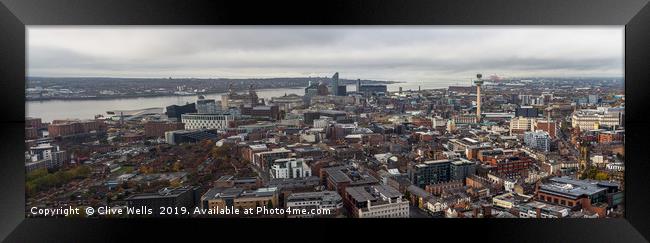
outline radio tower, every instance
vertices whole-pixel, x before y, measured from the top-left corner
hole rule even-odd
[[[477,123],[480,123],[481,121],[481,87],[483,83],[482,79],[481,81],[482,75],[483,74],[476,74],[477,80],[473,81],[477,88],[477,102],[476,100],[477,106],[476,114],[477,118]]]

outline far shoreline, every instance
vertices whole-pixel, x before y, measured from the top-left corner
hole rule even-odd
[[[221,92],[211,92],[191,94],[184,95],[174,94],[152,94],[124,95],[110,96],[88,97],[61,97],[33,98],[29,98],[25,97],[25,102],[33,102],[56,101],[72,101],[95,100],[110,100],[129,99],[148,98],[171,97],[187,97],[203,95],[213,95],[224,94],[228,91],[223,91]],[[307,86],[294,86],[292,87],[283,87],[261,88],[255,90],[257,91],[276,90],[289,89],[287,90],[298,89],[303,89]],[[371,81],[372,84],[384,84],[386,85],[400,83],[408,83],[401,81]],[[348,83],[344,85],[354,85],[354,83]],[[238,90],[237,92],[244,92],[247,90]]]

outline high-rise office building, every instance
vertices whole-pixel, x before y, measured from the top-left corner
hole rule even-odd
[[[189,103],[185,105],[175,105],[167,106],[166,109],[166,113],[165,113],[169,119],[179,121],[181,120],[181,116],[182,114],[191,113],[196,113],[197,111],[195,103]]]
[[[197,113],[202,114],[213,114],[218,112],[219,111],[215,100],[213,99],[206,99],[202,96],[199,96],[199,97],[196,102],[196,107]]]
[[[337,71],[333,76],[332,78],[330,90],[330,94],[336,96],[340,95],[339,94],[339,74]]]
[[[550,137],[548,133],[544,131],[538,130],[539,131],[530,132],[526,132],[524,136],[524,142],[527,146],[541,151],[548,152],[550,151]]]
[[[588,103],[591,104],[598,104],[599,100],[599,98],[597,94],[593,94],[588,96]]]
[[[412,183],[418,187],[423,188],[427,185],[442,182],[447,182],[451,179],[450,176],[450,172],[451,160],[437,160],[433,161],[427,161],[423,163],[412,166],[408,171],[409,177]]]
[[[538,111],[537,109],[532,106],[521,106],[518,108],[516,108],[515,112],[515,116],[518,117],[538,117],[539,112]]]
[[[338,87],[337,96],[346,96],[347,94],[347,86],[343,85],[339,86]]]
[[[459,160],[452,161],[450,167],[450,180],[465,180],[465,178],[476,173],[476,165],[475,163],[468,160],[463,159],[459,159]]]

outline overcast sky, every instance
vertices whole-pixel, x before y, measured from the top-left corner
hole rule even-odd
[[[468,79],[479,73],[511,77],[552,76],[557,77],[596,76],[623,77],[624,33],[623,27],[510,27],[490,28],[478,27],[278,27],[267,28],[247,27],[106,27],[28,27],[28,75],[58,77],[166,77],[223,78],[330,76],[337,71],[343,79],[366,79],[412,81],[426,81]]]

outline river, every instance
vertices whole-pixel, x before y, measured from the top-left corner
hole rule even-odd
[[[34,101],[27,101],[25,107],[27,117],[41,118],[43,122],[50,122],[56,119],[92,119],[97,114],[106,115],[106,111],[113,110],[131,110],[158,107],[165,107],[171,105],[180,105],[197,101],[197,96],[163,96],[159,97],[126,98],[91,100],[56,100]],[[388,91],[397,91],[401,86],[403,90],[416,90],[420,87],[423,89],[446,88],[450,85],[467,85],[454,81],[452,82],[412,82],[388,84]],[[268,100],[272,97],[277,97],[290,94],[304,95],[304,88],[290,88],[286,89],[261,89],[256,91],[259,97]],[[221,100],[222,93],[203,95],[208,99],[212,99]],[[348,85],[347,91],[356,91],[356,85]]]

